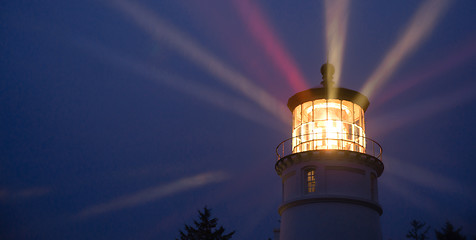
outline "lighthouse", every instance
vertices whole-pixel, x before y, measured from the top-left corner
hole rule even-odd
[[[287,105],[292,114],[292,136],[279,144],[276,149],[278,159],[275,165],[275,170],[282,180],[282,203],[277,210],[281,216],[279,240],[315,240],[350,239],[381,240],[382,236],[379,217],[383,214],[378,199],[377,179],[381,176],[384,168],[382,161],[382,148],[378,143],[366,136],[365,113],[369,105],[368,98],[359,92],[344,88],[334,87],[333,77],[334,69],[333,65],[326,63],[320,68],[323,76],[322,87],[309,89],[295,94],[288,101]]]

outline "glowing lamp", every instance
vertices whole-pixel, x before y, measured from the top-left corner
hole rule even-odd
[[[320,68],[323,75],[322,88],[314,88],[303,91],[296,94],[289,99],[288,106],[293,113],[292,136],[292,153],[316,150],[332,150],[332,149],[362,152],[366,152],[365,123],[364,114],[369,104],[368,99],[363,95],[355,91],[343,88],[333,88],[332,75],[334,71],[334,67],[330,64],[325,64]]]

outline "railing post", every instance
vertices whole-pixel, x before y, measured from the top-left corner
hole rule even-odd
[[[373,156],[375,156],[375,144],[373,141],[372,144]]]
[[[282,146],[282,150],[283,154],[282,156],[284,157],[284,151],[286,142],[284,142]]]
[[[333,137],[327,138],[328,137],[316,138],[312,137],[307,141],[302,141],[302,137],[305,135],[295,136],[290,138],[280,143],[276,149],[277,159],[278,160],[282,158],[286,155],[305,151],[337,149],[340,150],[347,150],[364,153],[370,155],[377,158],[381,160],[382,149],[378,143],[369,138],[364,137],[360,136],[351,140],[344,138],[342,133],[338,133],[337,137]],[[336,146],[332,145],[333,148],[330,148],[330,142],[338,145]],[[319,140],[322,144],[319,148],[318,146]],[[286,148],[287,144],[290,144],[288,151]],[[372,151],[370,151],[369,141],[371,145]],[[292,147],[295,143],[296,150]],[[279,148],[283,148],[280,151]],[[279,154],[281,151],[282,155]]]

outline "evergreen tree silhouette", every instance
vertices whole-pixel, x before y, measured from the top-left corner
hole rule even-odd
[[[413,220],[411,223],[412,229],[407,233],[406,238],[411,239],[420,240],[424,240],[428,239],[427,232],[429,231],[430,227],[431,226],[427,226],[423,231],[424,226],[425,228],[426,223],[417,221],[418,220]]]
[[[210,219],[211,215],[211,210],[204,206],[203,212],[198,211],[199,215],[199,221],[194,220],[194,227],[189,225],[185,224],[185,231],[180,230],[180,240],[227,240],[231,239],[235,231],[229,232],[231,233],[224,234],[225,230],[222,226],[217,227],[217,223],[218,219],[214,218]]]
[[[437,230],[435,230],[435,232],[437,240],[466,240],[466,237],[461,235],[461,233],[460,235],[461,227],[455,230],[453,225],[449,222],[447,221],[445,225],[441,230],[441,232]]]

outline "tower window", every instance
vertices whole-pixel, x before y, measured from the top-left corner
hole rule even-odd
[[[316,179],[315,170],[313,169],[308,169],[306,170],[305,171],[305,175],[306,185],[305,187],[306,193],[312,193],[316,191]]]

